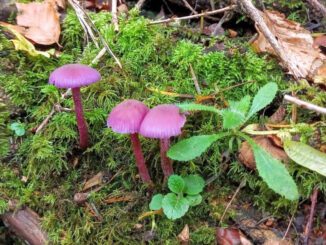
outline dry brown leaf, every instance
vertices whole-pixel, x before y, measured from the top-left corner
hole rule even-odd
[[[284,150],[274,145],[273,143],[268,137],[264,136],[255,136],[257,137],[253,137],[253,140],[260,146],[274,157],[279,160],[284,162],[288,162],[289,159],[287,155]],[[240,162],[250,169],[255,169],[256,165],[254,157],[253,152],[249,144],[245,140],[241,145],[239,152],[239,158]]]
[[[82,190],[84,192],[92,188],[92,187],[99,186],[103,184],[103,180],[104,174],[103,172],[100,172],[94,176],[90,179],[86,181]]]
[[[15,3],[18,10],[17,21],[17,25],[26,28],[21,34],[22,34],[27,38],[33,41],[38,44],[47,45],[55,44],[59,42],[60,32],[61,32],[59,18],[59,14],[57,10],[56,4],[60,4],[62,3],[53,0],[49,0],[41,3],[35,2],[25,4],[23,3]]]
[[[183,229],[178,236],[177,235],[179,241],[181,245],[185,245],[189,244],[189,237],[190,239],[189,230],[189,226],[186,224]]]
[[[274,239],[272,239],[267,241],[262,245],[293,245],[293,242],[292,242],[288,240],[284,240],[276,238]]]
[[[216,232],[216,236],[217,244],[222,245],[241,245],[240,233],[238,229],[232,228],[217,228]]]
[[[125,196],[116,196],[108,198],[105,200],[104,201],[105,203],[110,204],[118,202],[126,202],[131,201],[135,199],[135,196],[131,194],[129,194]]]
[[[266,11],[261,13],[261,14],[272,33],[273,33],[289,59],[291,64],[298,68],[301,74],[291,74],[297,77],[312,79],[318,70],[326,61],[326,56],[321,53],[319,49],[314,47],[313,43],[313,39],[309,31],[300,26],[300,24],[285,18],[285,15],[276,11]],[[265,37],[257,28],[259,34],[257,39],[253,43],[254,49],[258,52],[267,52],[275,55],[274,50]]]

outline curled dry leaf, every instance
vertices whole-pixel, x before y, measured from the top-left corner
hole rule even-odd
[[[181,245],[185,245],[189,244],[189,237],[190,239],[189,230],[189,226],[186,224],[183,229],[178,236],[178,239]]]
[[[216,238],[217,244],[222,245],[252,245],[252,244],[241,232],[241,231],[235,228],[222,228],[218,227],[216,231]]]
[[[300,24],[285,18],[284,14],[274,11],[263,11],[261,14],[270,30],[275,36],[286,55],[294,66],[297,67],[300,74],[291,74],[301,78],[306,78],[311,80],[320,67],[326,62],[326,56],[321,53],[320,49],[313,46],[314,42],[310,32],[299,25]],[[259,34],[257,39],[252,44],[254,48],[257,52],[267,52],[275,55],[274,50],[265,37],[257,28]]]
[[[24,28],[20,33],[37,44],[48,45],[54,44],[59,42],[60,33],[61,31],[60,27],[59,14],[57,10],[57,5],[61,5],[64,3],[61,1],[48,0],[40,3],[38,2],[26,3],[28,4],[20,3],[15,3],[18,10],[17,21],[17,25]]]
[[[257,137],[253,137],[253,140],[260,146],[274,157],[279,160],[284,162],[288,162],[289,160],[288,156],[287,155],[283,149],[275,145],[274,144],[273,140],[265,136],[255,136]],[[239,152],[239,158],[240,162],[250,169],[255,169],[256,165],[254,157],[253,152],[249,144],[245,140],[241,145]]]

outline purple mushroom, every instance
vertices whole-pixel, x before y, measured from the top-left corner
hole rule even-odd
[[[89,85],[96,82],[101,79],[100,73],[96,70],[88,66],[80,64],[69,64],[61,66],[52,72],[49,78],[49,83],[54,85],[59,88],[72,88],[72,95],[75,106],[75,110],[78,130],[79,130],[80,142],[80,148],[83,149],[87,148],[89,143],[88,134],[88,130],[86,122],[84,118],[82,105],[80,93],[80,87]]]
[[[107,124],[114,132],[125,134],[130,134],[131,141],[139,173],[142,180],[146,183],[150,183],[152,182],[144,159],[138,135],[139,129],[143,119],[149,110],[149,108],[141,102],[133,99],[128,99],[130,100],[126,100],[114,107],[108,117]]]
[[[181,129],[184,125],[186,121],[185,115],[181,114],[179,108],[174,105],[163,104],[155,107],[148,112],[144,119],[140,127],[140,134],[146,137],[151,138],[156,138],[160,139],[160,145],[161,165],[165,178],[173,174],[173,169],[171,159],[168,158],[166,154],[169,148],[170,144],[170,137],[180,135],[181,133]]]

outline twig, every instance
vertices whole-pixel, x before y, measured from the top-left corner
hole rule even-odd
[[[260,12],[253,4],[250,0],[237,0],[238,5],[243,8],[243,9],[247,14],[255,23],[257,27],[265,37],[281,60],[293,75],[296,80],[300,77],[304,77],[304,74],[295,66],[294,66],[289,58],[283,48],[277,40],[275,36],[271,31],[265,22]]]
[[[226,11],[234,10],[236,7],[236,5],[232,5],[227,7],[215,10],[201,13],[193,15],[180,17],[176,18],[170,18],[162,20],[154,21],[153,21],[148,24],[159,24],[171,22],[181,20],[185,20],[197,18],[204,16],[214,15],[215,14],[222,13]]]
[[[190,65],[190,72],[192,77],[193,83],[194,81],[195,88],[198,94],[201,94],[201,91],[198,80],[191,64]]]
[[[326,108],[321,107],[307,102],[301,100],[296,98],[289,95],[285,95],[284,98],[285,100],[295,104],[295,105],[299,105],[298,106],[309,110],[313,110],[314,111],[322,114],[326,114]]]
[[[283,237],[282,236],[282,240],[285,240],[292,224],[293,222],[294,217],[295,213],[296,212],[294,212],[291,217],[288,225]]]
[[[317,0],[307,0],[308,3],[314,8],[318,11],[321,12],[324,17],[326,17],[326,7],[321,3]]]
[[[192,6],[186,1],[188,0],[182,0],[185,6],[194,14],[198,14],[198,12],[192,8]]]
[[[112,16],[112,20],[114,27],[114,29],[117,33],[119,30],[118,20],[117,13],[117,0],[112,0],[112,5],[111,10]]]
[[[122,67],[121,63],[117,57],[115,55],[105,40],[92,21],[89,16],[85,11],[80,5],[77,0],[68,0],[69,4],[74,8],[82,26],[83,26],[87,29],[87,33],[92,33],[92,39],[96,45],[97,41],[97,38],[98,38],[107,51],[113,58],[120,68],[122,69]],[[95,33],[96,35],[97,37],[95,37]]]
[[[316,205],[317,201],[318,193],[318,188],[315,188],[311,196],[311,205],[309,217],[303,236],[303,244],[306,245],[308,244],[308,242],[312,226],[315,210]]]
[[[221,225],[221,223],[222,223],[227,211],[231,205],[235,198],[239,192],[241,188],[243,188],[246,184],[246,179],[243,179],[236,190],[231,199],[227,205],[223,213],[219,222],[219,225]]]
[[[146,0],[139,0],[135,6],[134,8],[138,9],[139,11],[141,9],[144,4]]]

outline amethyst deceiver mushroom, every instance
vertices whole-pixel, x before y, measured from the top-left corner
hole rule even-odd
[[[138,168],[139,174],[144,183],[148,183],[152,182],[144,159],[138,135],[139,129],[142,122],[149,109],[146,105],[139,101],[131,99],[124,101],[113,108],[108,117],[107,121],[107,125],[115,132],[123,134],[130,134],[130,137],[136,161],[136,164]]]
[[[80,144],[80,148],[83,149],[87,148],[89,143],[88,128],[83,114],[83,110],[80,93],[80,87],[89,85],[98,81],[101,79],[100,73],[96,70],[86,65],[78,64],[67,64],[58,68],[51,73],[49,79],[49,83],[54,85],[58,88],[72,88],[72,95],[74,103],[78,130],[79,130]]]
[[[176,105],[162,104],[164,105],[159,105],[150,110],[145,117],[140,127],[140,134],[146,137],[151,138],[155,138],[160,139],[160,145],[161,165],[165,178],[169,177],[173,172],[172,161],[167,156],[167,152],[169,148],[170,144],[170,137],[180,135],[181,133],[181,129],[184,125],[186,121],[185,115],[181,114],[179,109]]]

